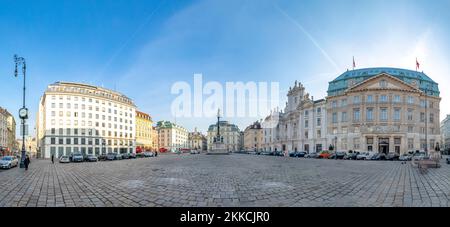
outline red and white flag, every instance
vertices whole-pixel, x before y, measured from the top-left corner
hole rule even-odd
[[[416,57],[416,72],[420,67],[420,65]]]

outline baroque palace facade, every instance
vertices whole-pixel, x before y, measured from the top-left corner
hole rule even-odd
[[[393,68],[368,68],[348,71],[329,83],[328,94],[325,99],[315,100],[306,93],[302,84],[295,83],[294,87],[289,89],[286,107],[280,111],[276,110],[263,120],[264,136],[263,149],[269,151],[296,151],[317,152],[334,147],[339,151],[370,151],[387,153],[394,152],[401,154],[411,151],[422,150],[433,151],[440,140],[440,101],[438,84],[422,72]]]

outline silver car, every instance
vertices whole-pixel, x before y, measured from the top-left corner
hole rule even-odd
[[[0,161],[0,168],[2,168],[9,169],[13,167],[17,167],[19,162],[17,158],[13,156],[4,156]]]

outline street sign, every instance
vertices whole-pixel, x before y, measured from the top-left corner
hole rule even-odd
[[[25,134],[24,135],[28,136],[26,135],[28,135],[28,124],[25,124],[24,126],[25,130]],[[23,127],[21,125],[20,127],[20,135],[23,135],[23,131]]]

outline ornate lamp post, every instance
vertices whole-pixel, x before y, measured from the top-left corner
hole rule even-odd
[[[21,155],[20,168],[25,168],[24,163],[26,154],[25,137],[25,122],[27,118],[28,120],[28,110],[25,105],[25,94],[26,88],[25,84],[26,78],[26,62],[24,58],[23,57],[19,57],[16,55],[14,55],[15,69],[15,77],[19,76],[18,75],[18,66],[22,65],[23,81],[23,105],[21,109],[19,111],[19,117],[21,118],[22,136],[22,142],[23,140]]]

